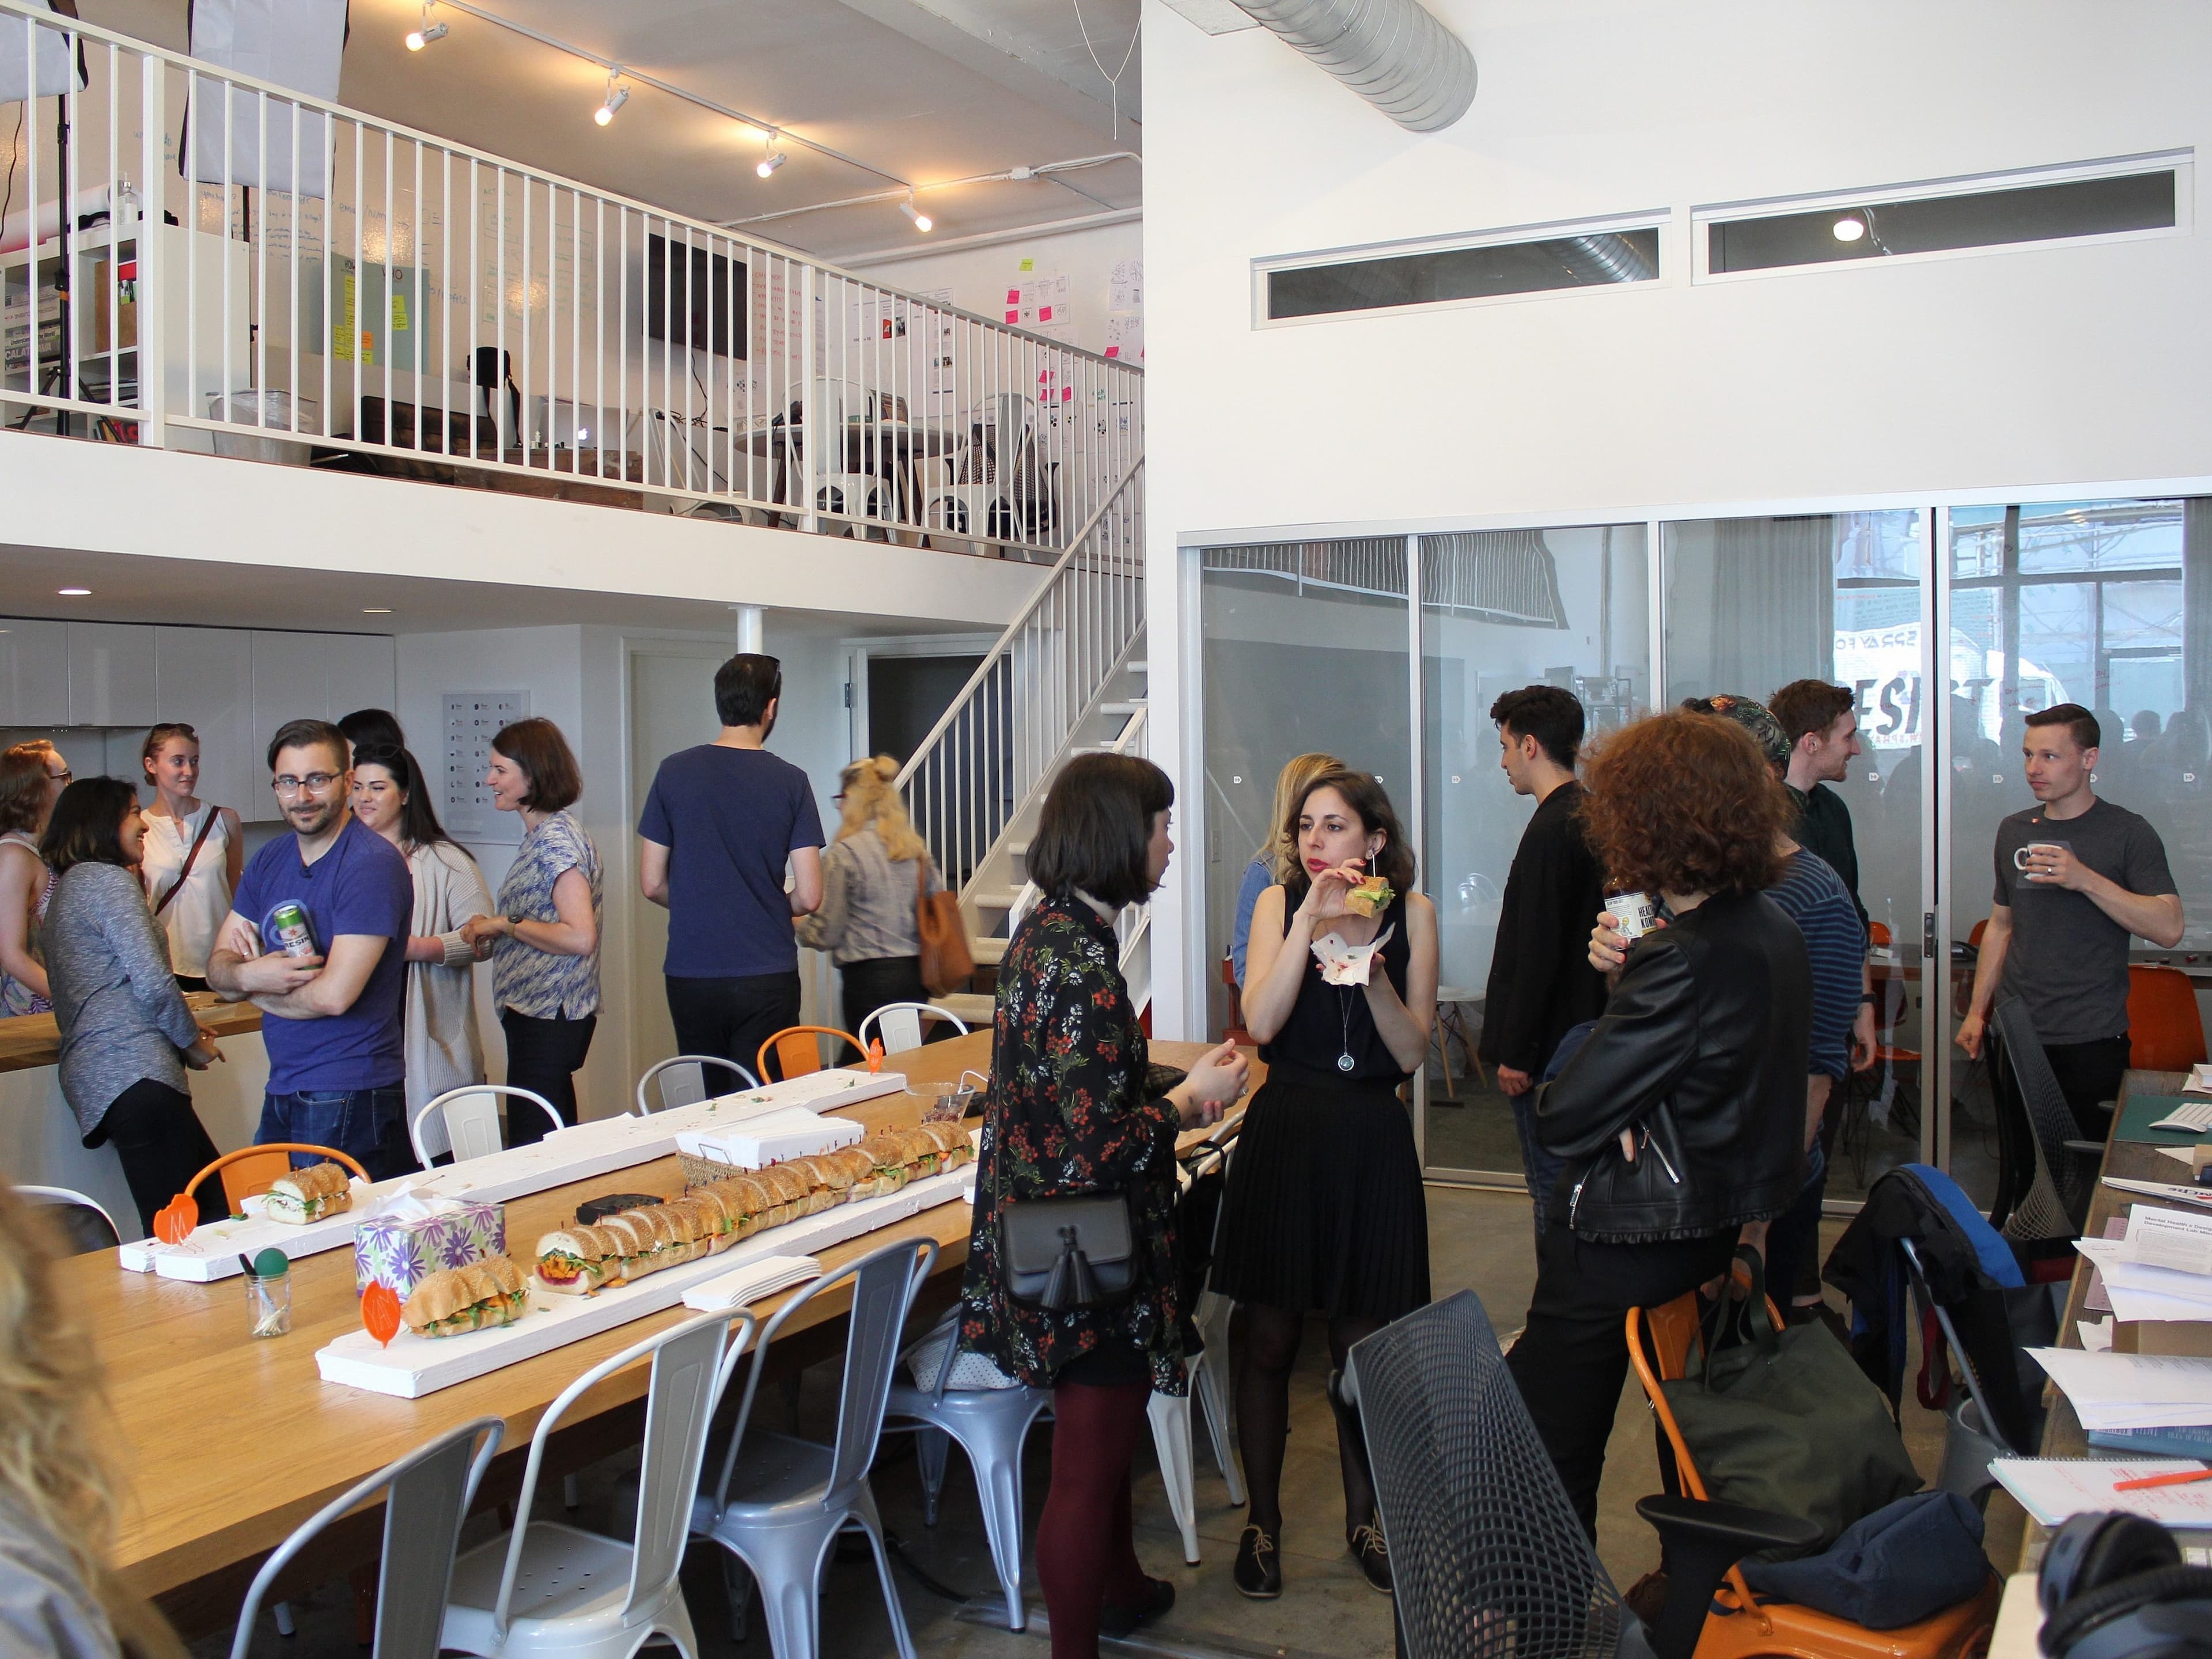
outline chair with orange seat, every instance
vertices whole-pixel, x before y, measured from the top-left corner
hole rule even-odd
[[[305,1143],[270,1143],[240,1148],[222,1156],[195,1176],[185,1191],[195,1193],[208,1176],[220,1174],[231,1213],[241,1213],[244,1200],[265,1192],[292,1168],[289,1153],[311,1153],[343,1165],[364,1182],[370,1180],[365,1169],[356,1158],[335,1148]]]
[[[1950,1659],[1984,1650],[1993,1626],[2002,1585],[1992,1572],[1978,1594],[1917,1624],[1878,1632],[1796,1603],[1753,1595],[1738,1565],[1729,1565],[1694,1638],[1694,1659],[1753,1659],[1753,1656],[1790,1655],[1800,1659]],[[1661,1383],[1684,1376],[1700,1324],[1696,1291],[1654,1309],[1628,1310],[1625,1331],[1632,1362],[1666,1438],[1684,1497],[1705,1504],[1711,1501]],[[1692,1616],[1692,1607],[1671,1596],[1653,1634],[1660,1653],[1668,1653],[1670,1634],[1686,1647],[1686,1633],[1671,1626]],[[1781,1316],[1770,1299],[1767,1311],[1778,1327]],[[1638,1512],[1651,1505],[1665,1500],[1645,1500]],[[1664,1516],[1647,1512],[1656,1526]]]
[[[2182,970],[2163,965],[2130,965],[2128,1017],[2131,1048],[2130,1066],[2137,1070],[2185,1071],[2208,1060],[2207,1046],[2193,984]]]
[[[843,1042],[872,1070],[879,1068],[880,1058],[872,1057],[855,1036],[836,1028],[796,1024],[776,1032],[761,1044],[757,1055],[756,1070],[764,1083],[810,1074],[823,1068],[817,1040],[824,1036]],[[769,1065],[771,1053],[778,1062],[773,1072]]]

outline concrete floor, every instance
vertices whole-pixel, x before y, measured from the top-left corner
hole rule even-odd
[[[1273,1602],[1250,1602],[1237,1594],[1228,1577],[1242,1524],[1200,1431],[1197,1482],[1203,1565],[1186,1567],[1153,1460],[1140,1455],[1135,1492],[1139,1552],[1149,1571],[1176,1583],[1178,1605],[1137,1642],[1104,1644],[1109,1653],[1359,1659],[1392,1652],[1390,1601],[1367,1588],[1343,1548],[1341,1493],[1333,1420],[1323,1396],[1327,1349],[1316,1326],[1301,1355],[1285,1476],[1284,1597]],[[971,1480],[956,1450],[937,1527],[922,1524],[920,1482],[910,1450],[894,1443],[873,1480],[886,1527],[922,1573],[971,1599],[965,1609],[901,1569],[897,1584],[917,1651],[935,1659],[1033,1659],[1046,1650],[1040,1594],[1031,1583],[1032,1626],[1024,1635],[1006,1632]],[[1534,1279],[1533,1244],[1525,1197],[1434,1187],[1429,1195],[1433,1287],[1439,1297],[1466,1286],[1480,1294],[1502,1335],[1521,1325]],[[1636,1498],[1660,1490],[1650,1414],[1632,1377],[1620,1406],[1601,1494],[1599,1551],[1616,1584],[1624,1589],[1658,1562],[1656,1535],[1632,1511]],[[832,1563],[823,1585],[823,1654],[829,1659],[894,1651],[873,1566],[864,1555]],[[354,1659],[351,1591],[340,1580],[295,1603],[297,1635],[280,1638],[265,1613],[251,1645],[254,1659]],[[745,1643],[732,1643],[718,1561],[708,1548],[695,1547],[684,1570],[685,1591],[708,1659],[766,1659],[767,1642],[757,1626]],[[827,1437],[836,1413],[833,1367],[811,1371],[799,1407],[800,1432]],[[1942,1442],[1942,1418],[1913,1404],[1908,1387],[1904,1433],[1923,1475],[1933,1475]],[[586,1475],[580,1525],[611,1529],[618,1471],[606,1468]],[[1990,1559],[2007,1570],[2017,1553],[2021,1515],[2000,1492],[1990,1503]],[[1038,1431],[1029,1443],[1024,1491],[1032,1532],[1049,1476],[1049,1431]],[[195,1659],[217,1659],[229,1650],[228,1634],[195,1644]],[[781,1419],[781,1401],[762,1401],[764,1421]],[[479,1517],[465,1542],[490,1528]],[[1824,1249],[1841,1227],[1827,1224]],[[557,1498],[540,1510],[559,1516]]]

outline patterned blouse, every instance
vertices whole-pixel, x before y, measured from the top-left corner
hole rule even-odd
[[[572,867],[581,871],[588,883],[595,930],[600,926],[604,905],[601,864],[592,842],[571,812],[555,812],[526,834],[500,888],[497,914],[550,923],[560,921],[552,890],[560,876]],[[541,951],[520,939],[503,936],[495,943],[492,961],[496,1003],[532,1018],[579,1019],[597,1011],[600,999],[598,951],[580,957]]]
[[[1168,1100],[1143,1096],[1149,1048],[1118,968],[1115,934],[1079,897],[1047,898],[1024,920],[1005,952],[998,980],[991,1087],[981,1148],[978,1194],[963,1284],[963,1344],[1032,1386],[1050,1386],[1057,1370],[1105,1341],[1133,1341],[1149,1356],[1154,1390],[1179,1395],[1185,1391],[1175,1231],[1176,1110]],[[1009,1201],[1117,1189],[1132,1194],[1139,1261],[1135,1295],[1121,1306],[1054,1313],[1014,1304],[1006,1295],[1000,1261],[1000,1206]]]

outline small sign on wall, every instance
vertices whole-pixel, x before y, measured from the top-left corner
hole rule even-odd
[[[491,740],[501,728],[529,716],[529,692],[522,690],[447,693],[444,697],[445,827],[457,840],[518,844],[522,834],[521,814],[498,811],[484,781],[492,751]]]

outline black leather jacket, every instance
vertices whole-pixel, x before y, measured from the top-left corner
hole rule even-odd
[[[1581,1237],[1626,1243],[1704,1236],[1783,1212],[1802,1186],[1812,984],[1806,948],[1796,926],[1764,894],[1721,893],[1633,945],[1604,1016],[1557,1079],[1538,1092],[1534,1106],[1536,1139],[1567,1162],[1551,1207]],[[1624,1159],[1618,1133],[1633,1129],[1637,1156]]]

